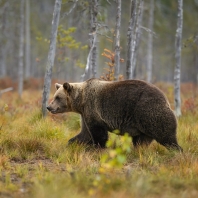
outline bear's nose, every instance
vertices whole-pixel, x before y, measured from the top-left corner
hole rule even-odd
[[[47,111],[51,111],[53,109],[49,106],[45,107],[49,110]]]

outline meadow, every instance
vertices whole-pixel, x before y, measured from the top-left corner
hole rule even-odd
[[[108,197],[117,198],[133,198],[146,197],[150,198],[183,197],[183,198],[198,197],[198,110],[197,87],[191,84],[185,84],[181,86],[182,100],[182,111],[183,115],[178,119],[178,141],[184,150],[184,152],[169,151],[154,141],[148,148],[142,148],[134,150],[129,137],[110,134],[110,140],[107,146],[109,148],[103,150],[83,145],[76,145],[68,146],[67,141],[80,131],[80,119],[79,115],[72,113],[57,115],[48,114],[46,118],[42,118],[41,113],[41,100],[42,92],[34,89],[26,89],[21,99],[19,99],[16,91],[9,92],[0,96],[0,197],[11,197],[16,198],[20,197],[59,198],[81,198],[85,197],[104,198]],[[163,90],[167,96],[170,102],[172,107],[174,107],[173,92],[173,85],[169,84],[159,83],[156,85]]]

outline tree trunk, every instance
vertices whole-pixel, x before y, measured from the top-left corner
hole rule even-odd
[[[183,20],[183,0],[178,0],[178,12],[177,27],[176,34],[175,51],[176,51],[175,54],[176,63],[174,77],[174,81],[175,85],[174,89],[175,97],[175,108],[176,116],[181,116],[181,106],[180,89],[180,76],[181,60],[181,56],[182,38]]]
[[[44,82],[43,94],[42,103],[42,114],[44,118],[46,115],[46,108],[49,97],[49,96],[51,85],[52,69],[54,64],[56,45],[56,40],[58,27],[60,15],[61,5],[62,0],[56,0],[55,3],[53,16],[52,23],[51,35],[49,52],[48,53],[48,57],[47,62],[45,75]]]
[[[97,50],[96,46],[97,38],[97,24],[98,6],[98,1],[100,0],[90,0],[89,3],[89,14],[90,20],[89,18],[90,24],[90,29],[89,38],[90,44],[89,49],[90,47],[89,53],[87,58],[87,62],[84,74],[81,77],[82,80],[85,80],[91,76],[92,78],[96,77],[96,68]]]
[[[198,34],[195,39],[196,46],[196,50],[194,50],[195,56],[195,64],[196,78],[196,83],[198,86]]]
[[[21,0],[20,11],[20,32],[19,37],[20,35],[19,42],[20,40],[19,47],[19,60],[18,77],[18,93],[20,98],[21,98],[23,90],[23,76],[24,74],[23,69],[23,65],[24,49],[24,0]]]
[[[115,75],[115,80],[118,80],[119,79],[120,65],[120,33],[121,17],[121,0],[117,0],[117,12],[116,21],[115,36],[115,73],[114,77]]]
[[[150,4],[149,17],[148,27],[150,31],[148,34],[148,40],[147,44],[148,42],[147,51],[147,81],[150,82],[152,81],[152,72],[153,56],[153,31],[154,15],[154,0],[150,0]]]
[[[25,77],[27,80],[30,76],[31,61],[30,56],[30,1],[28,0],[26,0],[26,41],[25,50],[26,48],[25,52],[26,50],[25,59]]]
[[[128,79],[132,79],[133,64],[133,60],[135,47],[136,38],[135,32],[136,18],[137,0],[132,0],[131,3],[131,17],[129,22],[128,33],[127,31],[128,43],[127,57],[126,66],[126,78]]]
[[[94,48],[95,44],[92,45],[87,58],[87,64],[86,65],[84,74],[81,76],[81,80],[83,81],[86,80],[86,79],[88,76],[91,65],[90,61],[92,61],[91,56],[92,58],[92,52]],[[97,42],[96,41],[96,34],[95,32],[94,37],[93,43]]]
[[[1,48],[0,55],[0,78],[7,76],[6,75],[6,71],[5,56],[5,49],[3,48]]]
[[[91,58],[92,58],[91,62],[92,66],[91,64],[92,72],[91,77],[95,78],[96,77],[97,59],[97,49],[96,45],[97,39],[97,23],[98,7],[98,1],[100,0],[92,0],[92,16],[91,33],[91,38],[92,36],[91,40],[93,47]]]
[[[134,52],[133,63],[132,62],[133,67],[131,68],[133,68],[132,75],[134,79],[136,75],[136,73],[137,59],[137,55],[140,41],[141,31],[141,27],[143,15],[143,2],[144,4],[143,0],[140,0],[138,8],[138,14],[136,22],[135,35],[136,33],[136,39]]]
[[[8,17],[9,9],[8,11],[9,3],[10,2],[5,2],[5,3],[1,8],[0,12],[2,17],[2,24],[0,24],[0,29],[1,33],[0,38],[1,47],[0,54],[0,77],[5,77],[7,74],[6,63],[6,59],[8,48],[8,38],[7,33],[8,35],[8,25],[9,27],[8,21]]]

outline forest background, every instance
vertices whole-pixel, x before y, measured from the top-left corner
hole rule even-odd
[[[88,1],[82,0],[77,2],[76,7],[68,14],[73,5],[73,1],[63,0],[61,9],[55,61],[52,78],[61,80],[74,81],[81,81],[81,76],[84,72],[89,50],[89,32],[90,34]],[[177,1],[167,0],[157,0],[154,6],[153,43],[153,61],[152,82],[160,81],[173,82],[175,62],[175,36],[177,24]],[[45,0],[41,1],[36,0],[29,1],[30,5],[29,13],[24,12],[26,27],[29,14],[30,29],[29,30],[30,40],[29,65],[27,70],[25,59],[27,52],[25,48],[27,41],[25,38],[24,49],[24,77],[43,78],[46,68],[47,54],[49,49],[49,45],[51,26],[54,4],[54,0]],[[18,79],[19,47],[20,25],[20,1],[15,0],[9,1],[0,0],[0,7],[1,30],[0,41],[0,78],[9,77],[16,83]],[[183,10],[183,28],[182,51],[181,82],[192,82],[197,83],[198,77],[198,38],[197,34],[198,28],[198,0],[184,1]],[[107,49],[114,52],[114,36],[117,6],[115,1],[100,0],[99,11],[97,18],[100,25],[97,41],[97,70],[96,77],[99,77],[105,73],[107,58],[101,55]],[[139,45],[137,55],[137,64],[135,72],[135,78],[142,79],[146,79],[147,55],[148,35],[152,33],[148,30],[149,10],[150,8],[149,1],[145,1],[144,6],[141,25],[141,32]],[[130,16],[130,0],[122,1],[120,37],[121,54],[120,57],[126,60],[127,51],[127,32]],[[126,61],[121,62],[120,73],[126,77]],[[5,88],[2,83],[0,88]]]
[[[80,131],[80,119],[79,115],[72,113],[57,115],[48,114],[44,119],[41,113],[41,108],[43,81],[46,69],[55,0],[0,0],[0,197],[32,197],[51,198],[58,197],[62,198],[69,197],[74,198],[91,197],[98,198],[114,197],[119,198],[138,197],[186,197],[198,197],[198,123],[198,101],[197,97],[198,69],[198,0],[184,0],[183,11],[183,29],[181,63],[181,83],[182,115],[178,119],[178,141],[184,150],[184,153],[169,151],[154,141],[147,150],[143,147],[135,150],[132,146],[130,137],[110,134],[106,149],[102,150],[82,145],[67,146],[68,140]],[[134,78],[147,80],[148,48],[149,35],[153,35],[152,50],[152,82],[164,91],[173,109],[174,109],[174,84],[175,50],[175,38],[177,26],[177,16],[178,2],[173,0],[158,0],[154,1],[153,27],[151,32],[149,25],[151,5],[152,0],[144,2],[144,8],[142,14],[140,38],[137,53],[137,63]],[[84,73],[90,46],[90,29],[89,6],[90,0],[63,0],[61,9],[57,40],[55,61],[52,73],[53,82],[76,81],[81,81]],[[115,50],[114,37],[117,5],[115,0],[100,0],[97,18],[99,27],[97,37],[97,64],[96,77],[100,77],[108,72],[109,67],[108,62],[112,63],[112,57],[108,58],[103,53],[111,54]],[[120,38],[121,52],[120,73],[126,79],[127,39],[127,34],[130,16],[130,0],[122,0]],[[22,96],[20,99],[17,90],[20,75],[23,76],[24,87]],[[1,92],[9,87],[13,87],[14,91]],[[21,9],[21,2],[25,2],[24,9]],[[24,35],[24,43],[21,42],[21,35]],[[54,91],[54,86],[51,90],[50,97]],[[18,72],[22,67],[22,73]]]

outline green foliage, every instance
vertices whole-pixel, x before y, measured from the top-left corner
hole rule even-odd
[[[108,140],[106,145],[107,147],[107,152],[103,153],[101,156],[100,162],[100,166],[98,171],[98,175],[94,178],[93,183],[93,188],[90,189],[89,192],[90,195],[95,195],[98,190],[102,191],[107,193],[110,189],[119,189],[122,184],[122,180],[117,179],[117,178],[113,181],[110,180],[109,176],[115,174],[116,170],[119,170],[123,168],[127,161],[127,156],[131,151],[131,142],[132,142],[131,138],[127,133],[119,138],[118,137],[119,132],[120,131],[116,130],[112,132],[118,135],[112,135],[110,139]]]
[[[85,68],[85,64],[81,63],[80,60],[77,60],[76,65],[77,66],[81,68]]]
[[[75,32],[76,32],[76,27],[71,27],[66,30],[64,29],[62,25],[61,24],[58,28],[57,41],[57,47],[60,48],[67,47],[71,49],[79,49],[81,46],[81,49],[86,49],[86,46],[82,46],[81,42],[77,42],[71,35],[72,34]]]
[[[69,51],[73,53],[79,54],[81,51],[86,50],[87,50],[88,46],[86,45],[82,45],[82,43],[81,42],[77,42],[72,35],[73,34],[76,32],[77,28],[75,27],[71,27],[65,30],[61,24],[58,28],[57,41],[57,49],[58,47],[57,57],[58,61],[62,63],[72,61],[70,62],[74,62],[75,60],[76,64],[75,65],[81,68],[83,68],[86,66],[78,59],[72,60],[72,58],[66,57],[66,54],[68,54],[68,50]]]
[[[123,167],[127,160],[127,153],[128,155],[131,151],[131,143],[132,141],[130,136],[126,133],[125,135],[120,137],[119,139],[117,135],[112,136],[110,140],[109,139],[106,145],[108,149],[108,152],[103,154],[101,157],[101,167],[100,172],[107,171],[108,169],[121,168]],[[117,131],[113,132],[116,133],[120,133]]]
[[[64,27],[60,25],[58,28],[57,41],[58,41],[57,44],[58,48],[61,48],[66,46],[67,47],[71,49],[78,49],[80,47],[81,43],[76,41],[76,40],[70,35],[76,31],[76,28],[75,27],[71,27],[68,29],[66,30],[62,28]]]

